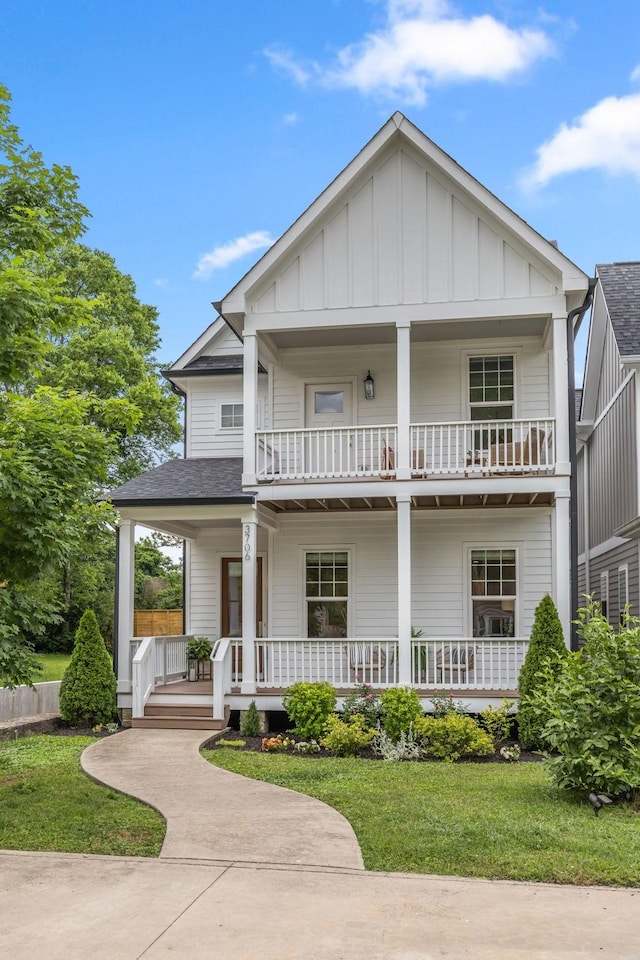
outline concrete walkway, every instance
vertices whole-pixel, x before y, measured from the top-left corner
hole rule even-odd
[[[362,857],[353,829],[340,813],[315,799],[274,785],[248,779],[215,767],[200,757],[199,746],[212,736],[210,731],[134,729],[97,741],[83,753],[81,762],[86,773],[94,779],[145,801],[159,810],[167,820],[167,831],[160,857],[234,862],[271,863],[363,869]]]
[[[0,852],[0,920],[2,956],[16,960],[162,960],[434,960],[439,957],[457,960],[640,960],[640,890],[570,887],[298,867],[83,856],[78,855]]]

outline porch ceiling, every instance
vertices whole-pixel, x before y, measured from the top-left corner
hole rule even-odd
[[[551,492],[525,492],[519,493],[469,494],[442,495],[434,494],[411,497],[413,509],[438,510],[436,509],[459,509],[485,507],[489,508],[504,507],[537,507],[553,505],[555,495]],[[294,499],[273,501],[261,500],[261,505],[272,510],[277,514],[288,513],[306,513],[387,511],[396,509],[395,497],[380,496],[362,497],[345,497],[338,498]]]

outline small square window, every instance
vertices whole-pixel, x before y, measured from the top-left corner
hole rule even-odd
[[[222,403],[220,407],[220,423],[221,429],[241,429],[243,426],[243,403]]]

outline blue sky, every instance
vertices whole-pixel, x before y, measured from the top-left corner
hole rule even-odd
[[[81,180],[81,197],[92,213],[86,242],[112,253],[121,269],[134,277],[140,298],[159,307],[163,343],[160,358],[167,363],[177,357],[215,317],[210,302],[221,298],[264,250],[322,190],[396,109],[403,111],[420,129],[591,275],[596,262],[640,259],[640,8],[636,0],[617,0],[605,7],[594,0],[546,0],[540,5],[519,0],[108,0],[3,0],[0,9],[0,79],[13,95],[13,117],[26,141],[42,151],[48,161],[69,164]]]

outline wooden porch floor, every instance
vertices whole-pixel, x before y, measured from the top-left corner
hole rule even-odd
[[[487,697],[516,698],[518,694],[517,690],[495,689],[455,689],[427,688],[415,687],[420,699],[451,696],[455,699],[460,700]],[[197,681],[179,680],[155,687],[154,693],[159,694],[213,696],[213,685],[211,680]],[[280,697],[286,692],[286,688],[258,687],[255,696],[276,696]],[[353,692],[353,687],[336,688],[336,693],[338,697],[346,696]],[[239,686],[233,686],[230,691],[230,695],[239,696],[241,691]],[[382,693],[384,688],[380,688],[378,693]]]

